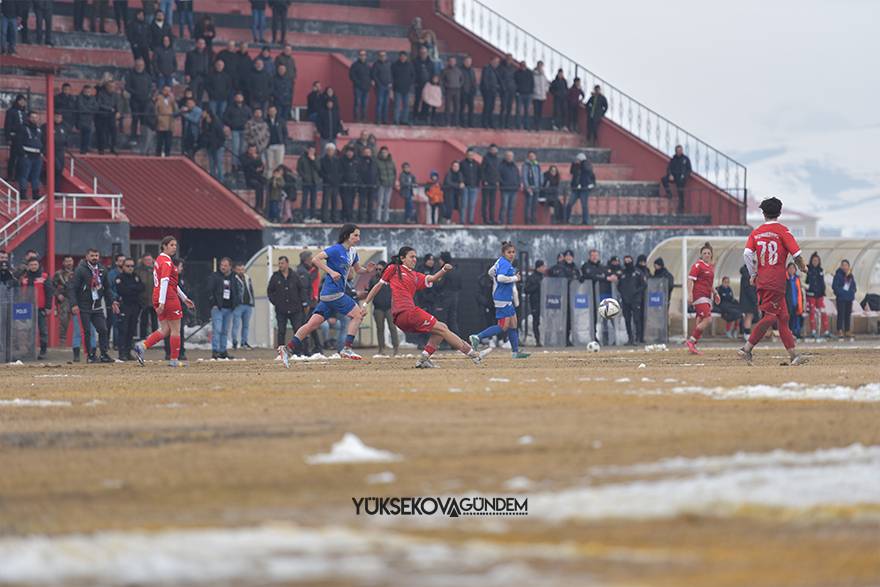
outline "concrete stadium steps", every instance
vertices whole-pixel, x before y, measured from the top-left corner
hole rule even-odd
[[[523,162],[527,157],[529,151],[535,151],[539,162],[544,166],[549,161],[559,166],[562,161],[567,168],[579,153],[584,153],[592,164],[606,164],[611,162],[611,149],[588,147],[531,147],[507,146],[513,144],[508,141],[504,146],[498,142],[499,154],[503,156],[503,151],[509,150],[513,151],[515,159]],[[483,154],[488,151],[488,145],[471,145],[470,147],[476,149],[478,153]],[[555,131],[543,131],[540,136],[547,136]],[[572,133],[559,133],[563,135]]]

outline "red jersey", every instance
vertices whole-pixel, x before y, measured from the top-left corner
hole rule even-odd
[[[415,309],[414,296],[416,292],[432,286],[426,279],[426,275],[412,270],[403,265],[389,264],[382,275],[381,282],[389,285],[392,293],[392,312],[393,316],[405,311]],[[398,277],[398,267],[401,273]]]
[[[687,278],[694,281],[693,288],[693,292],[694,304],[703,303],[712,303],[713,294],[714,272],[714,266],[707,263],[700,258],[692,265]]]
[[[166,303],[172,295],[177,300],[178,273],[178,269],[172,260],[167,254],[161,253],[155,260],[153,273],[154,279],[152,297],[152,301],[155,306],[159,304],[160,290],[161,280],[167,278],[168,284],[166,292]]]
[[[797,257],[801,252],[800,247],[788,228],[776,221],[768,221],[753,230],[746,241],[744,257],[752,259],[752,265],[748,267],[751,275],[757,272],[756,289],[785,292],[787,276],[786,267],[788,256]]]

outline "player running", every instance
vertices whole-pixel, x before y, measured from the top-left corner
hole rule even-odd
[[[778,328],[781,341],[790,355],[790,365],[800,365],[807,362],[806,358],[795,351],[795,340],[789,327],[789,317],[785,299],[787,273],[786,266],[788,255],[792,256],[795,264],[803,272],[807,271],[798,243],[787,227],[778,222],[782,207],[782,202],[774,196],[762,201],[760,206],[766,222],[754,229],[747,239],[743,256],[750,275],[750,283],[756,287],[759,307],[763,315],[760,321],[754,326],[747,342],[739,351],[740,356],[751,366],[753,349],[775,322]]]
[[[170,357],[169,366],[178,368],[181,343],[180,334],[180,324],[183,314],[181,301],[191,310],[195,310],[195,304],[189,299],[178,285],[179,279],[178,270],[173,258],[179,246],[174,236],[165,236],[160,243],[161,252],[154,262],[152,303],[158,318],[159,328],[148,336],[144,342],[137,343],[134,348],[135,354],[140,366],[144,366],[145,350],[150,348],[169,337],[170,341]]]
[[[519,338],[515,303],[518,298],[516,283],[520,281],[520,275],[513,266],[513,262],[516,252],[514,245],[505,241],[502,245],[502,255],[487,273],[493,278],[493,295],[497,324],[489,327],[477,334],[470,335],[469,339],[471,346],[477,349],[483,340],[507,332],[511,347],[512,359],[527,359],[531,354],[519,351]]]
[[[358,255],[354,247],[360,240],[360,228],[353,224],[345,224],[340,231],[337,243],[323,250],[312,258],[314,265],[325,274],[319,297],[319,301],[307,322],[297,330],[290,342],[285,346],[277,347],[285,367],[290,368],[290,357],[295,354],[302,355],[304,347],[303,341],[326,320],[339,314],[346,315],[350,318],[345,343],[340,355],[345,358],[359,360],[363,358],[352,350],[352,345],[363,317],[362,313],[353,299],[345,293],[348,276],[352,269],[356,273],[362,273],[373,268],[374,264],[370,263],[366,268],[361,267]]]
[[[468,357],[476,364],[480,364],[482,359],[491,351],[487,350],[480,352],[464,341],[451,331],[445,323],[438,321],[436,317],[415,305],[413,299],[417,291],[430,287],[454,269],[450,264],[445,264],[436,274],[428,275],[414,271],[417,260],[417,253],[412,247],[404,246],[384,271],[379,282],[372,288],[363,302],[360,316],[366,316],[366,307],[385,285],[389,285],[392,293],[392,314],[394,324],[406,333],[426,333],[431,334],[417,363],[415,368],[436,368],[431,358],[441,340],[445,340],[451,347],[457,349]]]
[[[710,243],[706,242],[700,249],[700,258],[691,267],[688,275],[687,288],[687,296],[688,305],[694,306],[696,317],[695,324],[692,333],[685,343],[690,353],[697,355],[703,354],[696,346],[702,335],[704,329],[711,324],[711,316],[712,302],[720,303],[720,297],[713,287],[714,281],[713,249]]]

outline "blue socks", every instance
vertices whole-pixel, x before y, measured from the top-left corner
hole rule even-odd
[[[509,341],[511,345],[511,350],[514,354],[519,352],[519,336],[517,328],[512,328],[507,331]]]
[[[477,335],[481,341],[489,338],[503,334],[503,329],[496,324],[485,329]]]
[[[354,335],[348,334],[346,337],[344,346],[348,348],[351,348],[353,344],[355,337]]]
[[[303,343],[301,339],[294,335],[290,342],[287,345],[289,349],[293,351],[293,353],[297,355],[301,355],[303,351]]]

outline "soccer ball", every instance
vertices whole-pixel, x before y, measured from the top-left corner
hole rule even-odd
[[[607,320],[611,319],[618,315],[622,310],[618,301],[612,298],[608,298],[601,301],[598,308],[598,315]]]
[[[588,352],[594,353],[599,352],[601,347],[600,347],[599,343],[595,341],[592,341],[588,343],[587,347],[586,347]]]

